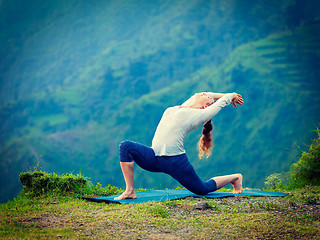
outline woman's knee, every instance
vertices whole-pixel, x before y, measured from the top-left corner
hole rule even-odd
[[[198,195],[205,195],[211,192],[213,192],[217,190],[217,186],[216,182],[212,179],[208,180],[209,181],[204,182],[200,180],[194,179],[190,179],[190,181],[188,182],[184,182],[184,184],[181,184],[185,187],[190,191]]]
[[[197,189],[193,191],[191,191],[198,195],[204,195],[208,194],[208,193],[207,189],[203,189],[205,188],[201,189]]]
[[[190,179],[187,181],[180,181],[178,180],[182,186],[183,186],[190,191],[198,195],[205,195],[209,193],[209,191],[208,187],[206,183],[201,181],[202,180],[194,179]]]
[[[128,140],[126,140],[122,141],[119,145],[119,148],[120,162],[131,162],[133,161],[132,157],[129,153],[130,149],[131,150],[133,146],[132,142]]]
[[[122,141],[119,145],[119,147],[120,151],[123,150],[130,148],[131,144],[131,141],[127,140]]]

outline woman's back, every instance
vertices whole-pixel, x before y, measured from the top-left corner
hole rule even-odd
[[[202,124],[195,124],[196,116],[193,112],[199,110],[197,109],[186,108],[178,106],[167,108],[161,119],[156,131],[152,142],[152,146],[157,156],[165,155],[168,156],[179,155],[185,152],[183,144],[185,136],[192,130],[199,127]]]
[[[181,154],[185,153],[185,150],[183,144],[186,135],[191,131],[199,127],[206,122],[212,118],[224,107],[230,104],[231,100],[230,95],[225,95],[211,105],[203,109],[195,108],[184,106],[177,106],[168,108],[164,113],[156,130],[152,143],[152,148],[154,149],[156,156],[172,156]]]

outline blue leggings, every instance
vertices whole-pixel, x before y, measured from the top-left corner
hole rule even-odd
[[[190,191],[196,194],[201,195],[205,195],[210,192],[217,190],[217,186],[215,181],[211,179],[206,182],[203,182],[196,173],[194,169],[188,160],[186,154],[184,154],[173,156],[156,156],[153,149],[138,143],[130,141],[124,141],[120,143],[120,162],[134,162],[144,169],[153,172],[162,172],[168,174],[178,181],[180,184]]]

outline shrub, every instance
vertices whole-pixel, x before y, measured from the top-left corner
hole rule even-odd
[[[301,156],[298,161],[292,165],[289,172],[278,173],[272,174],[266,178],[265,185],[270,189],[275,189],[288,188],[286,189],[298,188],[313,185],[320,186],[320,130],[317,129],[318,138],[313,139],[308,151],[309,152],[303,152]]]
[[[90,182],[89,185],[85,186],[84,187],[81,192],[81,195],[93,196],[97,195],[101,195],[106,196],[119,194],[123,191],[122,190],[114,186],[111,186],[109,183],[108,186],[104,187],[99,183],[96,183],[96,185],[92,185]]]
[[[269,175],[266,179],[265,184],[268,189],[278,189],[283,188],[286,183],[287,175],[289,173],[284,172],[282,173],[276,173]]]
[[[44,193],[52,192],[53,193],[63,194],[67,192],[71,192],[80,193],[83,188],[88,185],[88,180],[80,173],[76,175],[70,174],[66,174],[59,176],[55,173],[48,173],[41,171],[35,170],[32,172],[26,172],[20,173],[19,177],[19,181],[23,184],[23,194],[33,196],[38,196]]]
[[[308,152],[303,152],[301,157],[300,157],[298,162],[294,163],[291,167],[290,172],[290,178],[289,176],[290,183],[296,187],[303,187],[309,185],[320,185],[320,133],[319,129],[316,129],[319,138],[313,139]]]

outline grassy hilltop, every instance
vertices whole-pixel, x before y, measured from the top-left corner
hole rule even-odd
[[[10,202],[0,205],[0,239],[120,239],[212,239],[315,239],[319,239],[320,235],[319,227],[320,217],[319,197],[320,187],[307,187],[296,190],[291,190],[289,195],[284,198],[269,198],[239,197],[220,199],[199,199],[193,198],[155,203],[151,202],[139,204],[115,204],[95,203],[77,199],[75,193],[41,195],[33,198],[21,196]],[[86,189],[89,195],[118,194],[120,190],[111,186],[103,188],[98,185]],[[199,201],[208,203],[207,209],[200,209],[196,207]]]
[[[35,168],[33,172],[22,172],[19,178],[23,186],[23,191],[15,200],[0,205],[0,239],[54,239],[58,238],[79,239],[203,239],[320,239],[320,233],[320,185],[320,131],[317,130],[318,138],[314,139],[307,152],[303,152],[298,161],[292,165],[286,177],[276,173],[269,176],[266,182],[271,191],[280,191],[290,193],[285,197],[281,198],[261,197],[235,197],[219,199],[191,198],[159,202],[150,202],[138,204],[110,204],[89,202],[76,198],[80,195],[89,196],[113,195],[120,194],[123,190],[109,185],[104,187],[99,183],[93,185],[80,173],[76,175],[70,174],[58,175],[54,173],[49,174]],[[138,193],[147,189],[137,189]],[[230,191],[224,188],[218,191]]]

